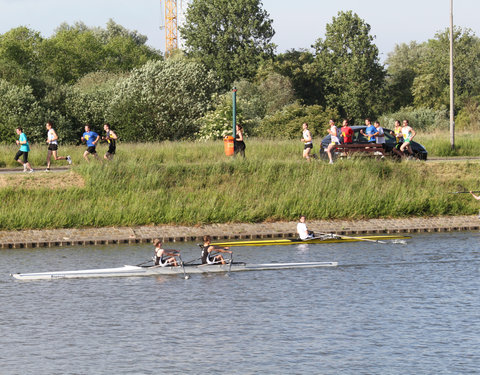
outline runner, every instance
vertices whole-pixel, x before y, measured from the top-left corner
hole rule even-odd
[[[301,216],[300,217],[299,222],[297,225],[297,232],[301,240],[307,240],[315,237],[314,232],[307,229],[306,223],[306,219],[304,215],[303,215]]]
[[[16,144],[20,146],[19,150],[16,154],[14,158],[14,160],[18,162],[23,165],[24,169],[23,168],[23,172],[27,172],[27,168],[29,173],[33,173],[34,171],[29,162],[28,161],[28,154],[30,150],[29,144],[26,136],[23,131],[22,127],[17,127],[16,130],[17,135],[19,135],[19,140],[16,140]],[[23,162],[18,159],[22,156],[23,156]]]
[[[308,122],[307,124],[306,122],[302,124],[303,133],[301,141],[304,142],[304,146],[303,157],[308,161],[310,161],[310,153],[313,148],[313,143],[311,134],[309,130],[308,129]]]
[[[395,146],[392,150],[392,152],[401,157],[403,156],[403,154],[400,150],[401,147],[403,143],[403,141],[402,126],[399,120],[395,120],[395,124],[394,131],[391,131],[390,134],[395,136],[396,140],[396,142]]]
[[[243,127],[241,125],[237,124],[236,125],[236,137],[234,141],[234,153],[235,155],[240,154],[244,159],[245,157],[245,151],[246,147],[244,141],[243,131]]]
[[[220,263],[224,265],[226,262],[222,255],[213,253],[215,252],[228,253],[232,254],[232,251],[229,251],[229,247],[222,248],[211,245],[211,237],[207,235],[208,236],[204,236],[204,242],[202,250],[201,260],[202,264],[216,264]]]
[[[163,267],[170,266],[178,266],[178,263],[175,257],[179,256],[179,251],[175,250],[166,250],[162,248],[162,243],[160,239],[154,239],[153,243],[155,247],[154,252],[154,265]]]
[[[86,125],[85,126],[85,131],[82,136],[81,139],[82,142],[86,142],[87,148],[88,149],[84,152],[83,156],[87,162],[89,162],[88,155],[91,154],[98,160],[99,160],[98,153],[97,155],[96,149],[96,145],[100,137],[96,132],[91,131],[90,125],[88,124]]]
[[[58,137],[53,127],[53,123],[49,121],[46,123],[47,135],[47,139],[46,141],[48,145],[47,160],[47,167],[45,171],[48,172],[50,171],[51,160],[51,156],[53,156],[55,160],[66,160],[70,164],[72,163],[71,159],[69,155],[65,157],[57,155],[58,145]]]
[[[344,145],[345,144],[349,144],[353,143],[353,139],[354,133],[353,129],[349,126],[348,121],[347,119],[344,119],[342,125],[341,132]]]
[[[104,124],[104,129],[106,133],[106,136],[101,139],[106,140],[109,145],[109,146],[108,150],[104,156],[104,159],[108,160],[112,160],[116,151],[116,141],[118,138],[116,134],[113,130],[110,129],[110,125],[107,123]]]
[[[367,137],[367,141],[370,143],[376,143],[375,134],[377,130],[376,130],[375,126],[371,124],[371,121],[368,117],[365,121],[366,129],[365,128],[366,134],[361,128],[360,133],[363,135]]]
[[[332,119],[330,119],[329,122],[330,127],[328,131],[330,135],[331,139],[331,141],[326,150],[326,152],[329,158],[329,164],[333,164],[332,149],[334,149],[336,145],[338,145],[339,144],[338,131],[337,127],[335,125],[335,121]]]
[[[379,121],[375,121],[374,124],[376,131],[374,135],[375,135],[377,144],[382,144],[382,147],[385,148],[385,136],[383,128],[380,125]]]
[[[402,131],[404,141],[403,142],[402,147],[401,145],[400,150],[405,156],[405,150],[407,150],[410,155],[410,157],[413,157],[413,152],[411,148],[411,142],[414,137],[415,137],[416,133],[409,125],[409,121],[408,120],[404,120],[403,122]]]

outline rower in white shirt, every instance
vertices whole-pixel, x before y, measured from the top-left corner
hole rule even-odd
[[[303,215],[301,216],[300,217],[300,221],[297,225],[297,232],[301,240],[307,240],[315,237],[314,232],[307,229],[305,216]]]

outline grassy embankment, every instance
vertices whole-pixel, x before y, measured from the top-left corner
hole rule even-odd
[[[224,157],[222,142],[192,143],[185,142],[154,144],[119,144],[117,157],[112,163],[82,162],[83,147],[60,147],[61,154],[71,153],[74,163],[72,171],[64,173],[41,173],[0,176],[0,229],[159,224],[175,223],[192,225],[207,223],[295,220],[301,212],[311,219],[364,218],[472,214],[478,212],[478,202],[466,194],[453,195],[447,192],[480,187],[480,163],[466,162],[433,163],[384,161],[369,159],[342,160],[331,166],[321,161],[306,163],[301,158],[301,145],[299,141],[282,141],[248,140],[247,145],[247,160]],[[419,135],[417,140],[424,144],[432,155],[445,149],[444,142]],[[460,135],[457,140],[460,149],[480,156],[479,137],[464,144]],[[34,146],[30,156],[33,166],[45,165],[45,147]],[[15,153],[17,147],[4,146],[0,152],[0,164],[15,166],[10,160]],[[52,165],[66,165],[63,160]],[[448,149],[448,135],[444,134],[446,141]]]

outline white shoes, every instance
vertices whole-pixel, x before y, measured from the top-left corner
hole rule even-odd
[[[67,161],[69,164],[70,166],[72,163],[72,161],[70,155],[67,156]]]

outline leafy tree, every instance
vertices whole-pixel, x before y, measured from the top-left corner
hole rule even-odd
[[[384,67],[379,63],[378,49],[373,43],[373,38],[370,34],[370,26],[357,15],[349,11],[347,12],[339,12],[337,17],[333,19],[332,24],[327,24],[326,29],[325,39],[318,39],[313,47],[316,51],[315,60],[324,82],[324,89],[327,106],[336,108],[343,117],[360,118],[374,115],[375,111],[381,109],[385,75]]]
[[[403,43],[395,46],[394,51],[389,54],[386,61],[387,67],[387,82],[389,97],[390,110],[394,111],[406,106],[412,105],[414,99],[412,91],[413,82],[417,75],[420,64],[426,51],[426,43],[419,44],[415,42],[407,44]]]
[[[38,56],[43,40],[39,33],[24,27],[17,27],[0,36],[0,78],[19,86],[23,86],[27,85],[33,88],[35,92],[40,92],[43,86],[39,78],[40,70],[39,60]]]
[[[226,88],[239,78],[250,78],[254,77],[260,62],[273,56],[274,46],[271,42],[274,32],[271,19],[266,11],[261,8],[261,2],[257,0],[193,0],[187,10],[185,25],[180,28],[180,32],[185,41],[187,55],[196,58],[206,66],[215,71]]]
[[[117,130],[125,140],[134,141],[152,141],[173,140],[193,137],[198,128],[197,121],[209,109],[212,95],[218,88],[214,75],[201,64],[181,58],[171,58],[165,61],[151,61],[145,64],[142,68],[133,70],[130,76],[117,84],[112,102],[106,119],[113,124],[117,124]]]
[[[417,68],[417,73],[412,86],[412,90],[415,106],[431,107],[439,109],[446,108],[449,104],[449,31],[445,30],[444,32],[436,34],[435,38],[430,40],[426,44],[426,49]],[[455,28],[454,33],[454,39],[455,93],[458,100],[457,106],[469,98],[480,94],[480,67],[478,64],[480,57],[480,39],[474,35],[472,31],[468,29]]]
[[[134,68],[142,66],[148,60],[160,59],[160,55],[143,44],[147,40],[134,32],[132,33],[111,21],[107,25],[107,30],[102,30],[98,28],[88,28],[84,23],[76,23],[73,27],[63,23],[51,38],[44,41],[41,51],[41,58],[43,69],[46,73],[60,83],[74,84],[79,79],[89,73],[97,71],[110,71],[117,72],[128,71]]]
[[[41,112],[30,87],[26,86],[22,87],[17,86],[4,80],[0,79],[0,96],[2,99],[0,102],[0,140],[6,143],[14,141],[16,136],[15,132],[15,128],[20,126],[28,130],[30,140],[39,139],[42,125],[38,122]]]
[[[284,53],[277,55],[271,65],[270,69],[286,77],[290,78],[295,94],[296,98],[308,105],[317,104],[325,104],[325,100],[323,91],[322,78],[318,73],[314,63],[314,56],[311,52],[304,50],[296,50],[292,49]]]

